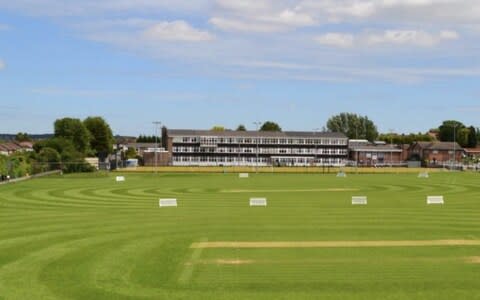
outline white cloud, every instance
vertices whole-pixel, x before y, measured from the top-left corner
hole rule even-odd
[[[459,34],[455,31],[449,30],[444,30],[440,32],[440,39],[447,40],[455,40],[459,38]]]
[[[334,33],[329,33],[322,35],[315,38],[313,39],[317,42],[323,45],[345,48],[347,48],[352,47],[354,43],[354,37],[352,34]]]
[[[287,26],[301,27],[306,26],[310,26],[316,24],[315,20],[309,15],[304,13],[300,13],[290,9],[286,9],[277,13],[264,16],[257,16],[258,20],[270,23],[274,23],[281,24]]]
[[[394,22],[411,24],[412,23],[434,25],[455,25],[475,23],[479,24],[480,8],[480,1],[476,0],[303,0],[297,5],[300,10],[312,14],[319,19],[323,19],[333,22],[358,22],[366,20],[384,21],[390,23]]]
[[[458,76],[479,77],[477,70],[464,70],[477,56],[476,46],[480,32],[480,0],[240,0],[81,0],[26,0],[0,1],[0,11],[30,16],[40,16],[37,20],[51,19],[50,24],[67,27],[80,37],[107,44],[119,49],[174,65],[176,70],[201,74],[209,72],[215,76],[229,76],[274,79],[278,78],[304,80],[334,79],[361,80],[365,77],[412,82],[421,79],[438,78],[437,72],[453,77]],[[423,64],[432,65],[438,69],[413,71],[394,69],[403,65],[418,66]],[[234,64],[239,61],[258,61],[272,60],[276,63],[258,63],[249,66]],[[324,64],[347,67],[343,69],[327,68]],[[175,42],[190,42],[182,47]],[[461,42],[454,42],[462,36]],[[454,69],[441,69],[447,66]],[[364,70],[377,70],[370,73]]]
[[[256,22],[250,22],[243,20],[228,19],[220,17],[210,18],[209,23],[213,25],[219,29],[225,31],[236,32],[234,31],[241,32],[252,32],[269,33],[274,32],[281,31],[285,28],[276,24],[272,24]]]
[[[359,78],[370,78],[381,79],[387,81],[410,83],[420,82],[427,78],[432,79],[436,78],[459,77],[480,77],[480,67],[458,68],[429,68],[415,67],[409,68],[387,67],[377,67],[363,68],[355,66],[351,66],[331,64],[303,64],[272,61],[240,61],[233,64],[249,68],[262,69],[269,69],[274,71],[274,73],[280,73],[281,69],[289,72],[287,73],[297,80],[301,77],[308,78],[318,78],[317,71],[321,70],[333,78],[337,78],[337,81],[342,81],[355,80]]]
[[[427,32],[420,30],[386,30],[380,33],[370,33],[366,32],[356,35],[341,33],[328,33],[315,37],[314,40],[320,44],[328,46],[344,48],[350,48],[354,46],[390,45],[397,46],[401,46],[432,47],[443,41],[455,40],[459,38],[459,34],[455,31],[451,30],[443,30],[436,34]]]
[[[5,68],[5,64],[0,58],[0,70],[4,69]]]
[[[443,31],[437,34],[433,34],[420,30],[387,30],[380,34],[372,34],[367,37],[367,44],[382,44],[405,45],[410,45],[428,47],[433,46],[445,40],[450,40],[458,38],[458,34],[453,31]]]
[[[149,27],[143,32],[143,36],[148,40],[153,41],[163,40],[174,41],[182,41],[195,42],[210,41],[215,39],[214,35],[206,31],[199,30],[192,27],[191,25],[184,21],[174,21],[172,22],[161,22]]]
[[[0,31],[5,31],[10,29],[10,26],[9,25],[0,23]]]
[[[292,29],[316,25],[317,23],[314,17],[307,12],[301,11],[296,7],[285,1],[258,0],[254,1],[250,0],[243,1],[215,0],[217,9],[209,22],[213,25],[221,30],[228,31],[255,32],[270,32],[287,31]]]
[[[238,13],[239,14],[257,13],[260,12],[269,11],[273,5],[270,1],[260,0],[244,0],[240,1],[224,0],[216,0],[215,3],[219,8]]]

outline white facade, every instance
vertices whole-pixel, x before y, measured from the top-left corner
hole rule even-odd
[[[223,132],[184,130],[166,130],[163,139],[170,142],[165,144],[171,154],[171,165],[178,166],[295,166],[344,166],[348,157],[348,139],[341,134],[324,133],[288,132],[284,133],[276,132],[239,132],[227,131]]]

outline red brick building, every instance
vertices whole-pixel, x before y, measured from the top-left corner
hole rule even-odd
[[[480,147],[476,147],[478,148],[464,148],[464,152],[467,157],[474,159],[480,159]]]
[[[415,142],[410,146],[409,151],[409,159],[414,159],[419,160],[423,162],[429,166],[441,165],[445,163],[454,161],[459,163],[462,159],[463,155],[463,150],[461,146],[457,143],[451,142]]]
[[[393,165],[397,165],[405,161],[404,148],[396,145],[392,145],[381,142],[371,143],[366,140],[349,140],[349,160],[354,162],[360,166],[372,166]]]

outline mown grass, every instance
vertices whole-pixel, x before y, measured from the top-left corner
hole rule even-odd
[[[334,174],[250,174],[250,179],[239,179],[237,174],[126,174],[126,182],[115,183],[115,175],[77,175],[48,177],[0,187],[0,299],[480,299],[480,265],[471,258],[480,257],[480,246],[427,246],[423,247],[243,249],[233,248],[190,249],[191,243],[203,241],[335,241],[480,239],[480,175],[473,173],[440,173],[431,173],[429,179],[420,179],[414,174],[348,174],[348,178],[336,178]],[[179,208],[158,208],[159,197],[178,198]],[[249,197],[268,197],[268,208],[249,208]],[[352,195],[368,195],[368,206],[355,208],[349,203]],[[426,206],[426,195],[444,195],[446,203],[442,206]]]

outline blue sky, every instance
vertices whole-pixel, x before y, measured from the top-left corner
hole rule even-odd
[[[209,128],[218,124],[232,129],[242,123],[252,130],[254,121],[276,120],[285,130],[310,130],[323,127],[330,116],[342,112],[353,112],[369,116],[378,126],[380,131],[418,132],[437,126],[445,119],[457,119],[468,125],[480,126],[480,84],[479,36],[480,32],[480,0],[222,0],[106,0],[102,1],[30,0],[0,1],[0,132],[13,133],[24,131],[31,133],[51,133],[54,119],[66,116],[82,118],[93,114],[105,117],[116,134],[133,135],[153,133],[152,121],[159,121],[171,128]]]

